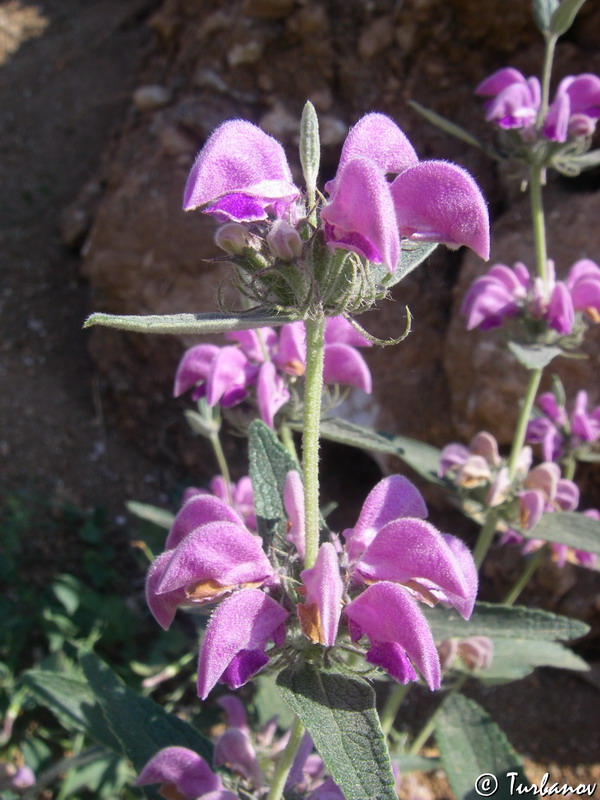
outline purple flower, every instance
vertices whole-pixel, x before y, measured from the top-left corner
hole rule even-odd
[[[180,747],[167,747],[155,754],[145,766],[135,782],[137,786],[142,786],[161,783],[161,793],[176,800],[237,800],[237,796],[224,789],[221,780],[210,768],[201,756],[186,748]]]
[[[269,639],[279,646],[283,644],[285,633],[284,625],[289,613],[267,594],[257,589],[242,589],[234,593],[220,604],[214,613],[207,628],[201,645],[198,666],[198,695],[204,700],[218,681],[224,682],[232,689],[237,689],[263,668],[269,660],[266,650]]]
[[[485,103],[486,113],[486,120],[495,122],[501,129],[522,129],[529,130],[534,126],[540,106],[541,96],[539,80],[533,76],[527,79],[517,70],[509,67],[500,69],[487,78],[476,87],[475,94],[491,98]]]
[[[219,475],[210,480],[210,491],[193,487],[189,487],[183,494],[184,503],[193,496],[200,495],[214,495],[224,502],[230,504],[247,527],[253,532],[257,530],[252,483],[248,476],[244,476],[236,482],[232,482],[228,485],[223,477]]]
[[[342,598],[344,589],[340,573],[338,554],[333,544],[326,542],[320,546],[314,566],[301,572],[300,577],[303,583],[304,603],[297,604],[297,612],[300,619],[302,631],[312,642],[330,646],[335,645],[342,608]]]
[[[224,123],[215,130],[200,152],[191,171],[185,188],[183,208],[187,211],[198,208],[224,222],[228,220],[247,222],[267,219],[269,212],[280,218],[299,195],[299,190],[294,184],[284,151],[278,142],[252,123],[241,120],[232,120]]]
[[[467,319],[467,330],[479,327],[483,330],[499,327],[505,319],[518,315],[535,320],[544,320],[548,326],[564,336],[573,330],[575,310],[571,292],[567,283],[555,279],[554,263],[548,260],[546,282],[538,278],[532,279],[525,265],[519,262],[515,264],[512,271],[507,266],[500,264],[493,266],[486,275],[476,279],[467,292],[461,307],[461,312]]]
[[[567,76],[560,83],[557,89],[554,100],[549,109],[543,125],[543,134],[549,140],[559,142],[566,142],[569,137],[591,136],[595,129],[597,120],[600,116],[600,78],[594,74],[585,73],[577,76]]]
[[[574,309],[586,314],[591,321],[596,323],[600,322],[600,267],[594,262],[588,259],[583,259],[574,263],[570,270],[565,283],[570,293]]]
[[[368,662],[380,667],[390,674],[394,679],[404,684],[418,679],[411,662],[415,663],[432,691],[440,687],[441,679],[438,654],[427,622],[414,599],[401,587],[394,583],[383,581],[371,585],[344,609],[348,619],[352,640],[357,641],[365,635],[369,638],[370,646],[366,656]]]
[[[477,590],[477,573],[471,556],[466,546],[454,537],[442,534],[421,518],[427,514],[425,505],[418,491],[403,476],[390,476],[379,483],[367,496],[355,528],[344,531],[351,581],[355,586],[367,584],[367,588],[344,609],[353,639],[358,640],[365,634],[371,642],[367,660],[381,667],[402,683],[417,679],[411,661],[415,663],[432,689],[439,687],[440,676],[439,659],[426,621],[416,603],[417,599],[433,605],[439,601],[453,606],[467,619],[471,614]]]
[[[592,445],[600,439],[600,405],[588,413],[588,393],[582,390],[577,393],[572,413],[569,418],[565,407],[558,404],[553,393],[544,393],[538,398],[537,405],[543,414],[529,422],[527,429],[527,441],[541,444],[543,457],[547,461],[553,461],[563,456],[568,451],[576,450],[587,445]]]
[[[225,407],[233,406],[245,399],[248,394],[248,388],[255,380],[257,371],[241,349],[231,346],[221,348],[210,344],[201,344],[187,350],[180,362],[176,373],[173,396],[177,397],[193,388],[192,399],[205,397],[209,407],[219,404]]]
[[[475,280],[466,294],[461,307],[461,314],[467,317],[467,329],[471,330],[477,326],[484,330],[500,326],[504,318],[516,315],[525,301],[531,286],[531,279],[528,271],[524,264],[517,262],[512,269],[502,264],[495,265],[483,276]]]
[[[336,178],[325,186],[332,197],[321,213],[325,226],[325,237],[329,246],[353,251],[376,263],[384,263],[393,274],[400,259],[400,236],[417,241],[441,242],[452,247],[467,245],[484,258],[489,257],[489,223],[486,205],[476,184],[468,173],[455,165],[440,161],[420,162],[410,142],[392,120],[381,114],[367,114],[351,130],[344,144]],[[389,173],[397,176],[390,185],[386,179]]]
[[[212,764],[216,767],[226,766],[241,777],[255,788],[260,788],[263,782],[263,775],[259,765],[257,755],[247,732],[237,727],[230,727],[216,740]]]
[[[263,552],[260,540],[247,529],[238,514],[227,504],[213,496],[197,494],[187,500],[176,517],[166,540],[166,550],[151,564],[146,581],[146,598],[151,611],[159,624],[165,629],[169,628],[179,606],[193,607],[217,601],[238,588],[260,586],[274,581],[274,570]]]

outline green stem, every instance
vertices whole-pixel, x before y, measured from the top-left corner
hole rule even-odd
[[[295,717],[288,742],[276,766],[267,800],[279,800],[283,797],[283,793],[288,776],[302,739],[304,733],[304,729],[298,717]]]
[[[305,528],[306,532],[305,557],[305,568],[313,567],[316,559],[319,541],[320,520],[319,497],[319,450],[320,420],[323,384],[324,340],[325,318],[321,315],[317,320],[305,320],[307,349],[307,364],[305,378],[304,417],[303,444],[302,448],[305,503]]]
[[[381,725],[383,732],[386,736],[390,734],[397,714],[404,699],[410,688],[410,684],[397,684],[391,691],[385,703],[380,716]]]
[[[528,559],[527,564],[523,572],[505,598],[503,603],[510,606],[514,604],[532,576],[535,574],[548,550],[548,545],[545,545],[540,548]]]
[[[229,503],[232,504],[231,487],[231,479],[230,474],[218,432],[210,434],[210,440],[218,465],[220,473],[225,481],[227,497]]]
[[[548,34],[545,38],[545,46],[544,61],[541,85],[541,104],[537,119],[538,129],[541,128],[549,107],[550,81],[553,61],[555,49],[558,38],[555,34]]]
[[[413,741],[408,751],[410,755],[414,755],[418,754],[433,732],[438,719],[442,711],[445,702],[462,688],[468,676],[464,675],[459,677],[435,710],[432,714],[427,722]]]
[[[518,461],[525,441],[527,427],[542,375],[543,369],[540,368],[531,370],[528,387],[521,407],[513,439],[511,451],[508,462],[509,480],[512,482],[515,477],[518,465]]]
[[[536,257],[537,274],[547,286],[547,253],[545,223],[542,195],[542,191],[544,171],[544,167],[539,164],[532,164],[530,170],[530,176],[529,187],[532,224]]]
[[[473,558],[476,566],[479,570],[487,554],[491,545],[496,531],[497,519],[496,513],[489,510],[485,522],[480,531],[473,553]]]

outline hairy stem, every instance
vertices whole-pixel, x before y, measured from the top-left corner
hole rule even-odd
[[[281,800],[288,776],[302,739],[304,733],[304,729],[298,717],[295,717],[288,742],[276,766],[267,800]]]
[[[496,512],[489,510],[484,524],[480,530],[476,544],[473,553],[473,558],[476,566],[479,570],[487,554],[492,543],[496,529],[497,519]]]
[[[537,369],[531,370],[527,390],[520,411],[514,435],[508,464],[509,476],[509,480],[512,482],[516,474],[519,459],[525,440],[527,427],[540,383],[543,371],[542,367]]]
[[[315,320],[306,320],[307,367],[305,377],[304,424],[302,448],[304,489],[305,495],[305,527],[306,531],[305,560],[306,569],[315,564],[319,541],[320,520],[319,501],[319,452],[320,420],[323,384],[324,340],[325,318],[321,316]]]
[[[229,504],[232,504],[231,485],[231,479],[229,470],[220,438],[218,432],[215,432],[210,435],[210,440],[220,473],[224,479],[225,483],[227,500]]]
[[[530,170],[530,176],[529,187],[532,224],[536,257],[536,263],[537,273],[547,287],[548,274],[547,267],[547,252],[545,222],[542,195],[542,191],[544,172],[543,166],[536,164],[532,164]]]
[[[505,598],[503,603],[510,606],[514,604],[529,581],[539,567],[550,547],[546,544],[540,548],[528,559],[527,564],[523,572]]]

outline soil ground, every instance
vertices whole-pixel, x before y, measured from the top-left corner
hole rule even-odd
[[[0,2],[0,186],[0,221],[1,325],[0,460],[4,493],[26,486],[68,499],[82,508],[103,505],[114,524],[125,523],[125,502],[132,498],[160,504],[171,462],[152,460],[110,422],[110,409],[105,408],[105,388],[86,350],[86,336],[80,327],[89,310],[87,286],[80,276],[78,254],[64,247],[60,233],[61,214],[87,181],[94,179],[111,136],[117,132],[128,110],[138,71],[151,53],[151,35],[144,21],[157,5],[151,0],[43,0],[36,2]],[[472,689],[505,730],[515,747],[529,757],[533,779],[551,768],[554,780],[562,777],[575,783],[599,779],[600,719],[599,681],[594,672],[583,676],[542,669],[528,679],[498,689]],[[407,710],[409,717],[418,714],[414,699]]]

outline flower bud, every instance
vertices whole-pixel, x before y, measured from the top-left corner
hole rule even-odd
[[[298,233],[289,223],[281,218],[273,223],[270,231],[267,236],[267,242],[271,251],[276,258],[285,261],[291,261],[293,258],[298,257],[302,254],[302,241]]]
[[[241,255],[249,244],[251,235],[247,228],[242,224],[235,222],[228,222],[217,229],[214,236],[214,240],[218,247],[231,255]]]
[[[482,636],[473,636],[461,641],[458,646],[458,653],[462,660],[469,669],[476,670],[488,669],[491,665],[494,651],[493,643],[488,637]]]

